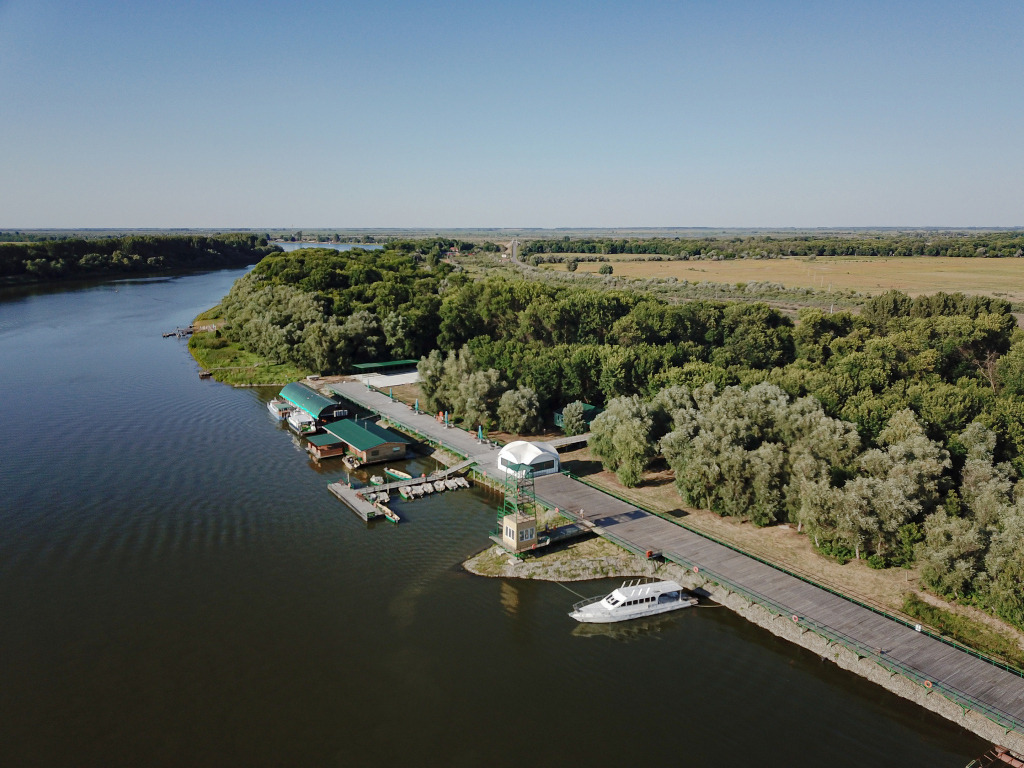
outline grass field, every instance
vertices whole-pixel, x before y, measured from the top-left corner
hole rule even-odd
[[[266,360],[233,344],[222,338],[216,338],[213,332],[195,333],[189,341],[189,350],[201,367],[211,372],[214,379],[220,382],[233,385],[281,385],[304,378],[309,372],[290,364],[268,364]]]
[[[615,275],[627,277],[674,277],[692,282],[706,281],[732,283],[758,281],[778,282],[792,288],[812,287],[819,289],[853,290],[873,295],[895,288],[914,296],[926,293],[957,291],[1002,297],[1014,302],[1024,302],[1024,259],[902,258],[843,258],[707,261],[629,261],[627,257],[609,256]],[[578,272],[597,272],[602,263],[580,262]],[[565,264],[546,264],[544,268],[565,271]]]

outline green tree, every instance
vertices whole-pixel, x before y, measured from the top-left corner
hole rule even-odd
[[[568,404],[562,409],[563,425],[563,431],[565,435],[570,436],[585,434],[588,430],[588,426],[584,419],[584,404],[577,400]]]
[[[629,488],[639,484],[643,472],[655,454],[655,446],[651,438],[653,420],[645,404],[636,395],[612,399],[604,411],[591,422],[591,436],[589,444],[592,451],[602,462],[605,468],[615,472],[621,483]]]
[[[517,389],[511,389],[502,394],[498,406],[497,412],[500,428],[507,433],[516,434],[531,434],[539,431],[542,425],[539,413],[539,404],[536,392],[530,388],[521,386]]]

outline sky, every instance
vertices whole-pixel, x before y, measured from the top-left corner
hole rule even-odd
[[[0,229],[108,227],[725,227],[1024,226],[1024,2],[1004,2],[622,2],[391,2],[196,2],[0,0]]]

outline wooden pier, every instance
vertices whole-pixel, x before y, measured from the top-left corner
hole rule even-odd
[[[400,518],[395,512],[385,505],[379,502],[371,502],[364,498],[361,491],[354,489],[343,483],[337,482],[328,485],[328,490],[344,503],[365,521],[369,521],[377,517],[382,516],[395,523],[400,522]],[[374,487],[371,492],[378,492],[378,488]]]
[[[537,501],[563,513],[611,541],[642,557],[653,552],[688,569],[778,616],[824,638],[829,647],[845,647],[860,658],[872,660],[891,675],[901,675],[928,694],[938,694],[959,705],[965,712],[974,711],[1005,729],[1024,736],[1024,675],[979,656],[944,638],[917,631],[912,624],[811,581],[647,511],[566,475],[554,474],[536,478]],[[388,420],[401,430],[412,419],[411,434],[427,435],[430,441],[462,456],[475,458],[474,474],[500,482],[491,450],[462,429],[446,428],[429,415],[411,415],[406,406],[353,381],[331,386],[336,393]]]
[[[465,470],[475,463],[475,459],[468,459],[443,470],[439,470],[426,476],[414,477],[407,479],[396,480],[392,482],[373,486],[372,490],[376,492],[396,490],[406,486],[414,485],[421,485],[425,483],[432,483],[438,480],[443,480],[448,479],[451,475]]]

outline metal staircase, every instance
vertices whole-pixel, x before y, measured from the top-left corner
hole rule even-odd
[[[505,466],[506,471],[503,485],[504,493],[504,501],[497,514],[496,529],[493,533],[500,537],[503,533],[503,520],[505,516],[518,513],[531,516],[536,516],[537,504],[535,490],[534,470],[530,464],[516,464],[511,462]]]

